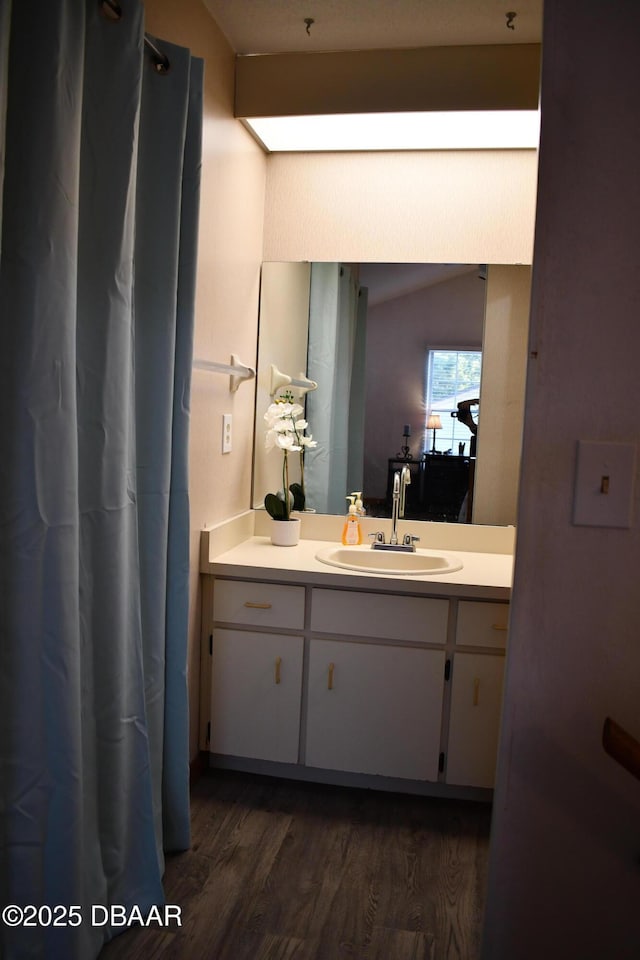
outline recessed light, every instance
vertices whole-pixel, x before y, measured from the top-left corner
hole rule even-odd
[[[538,111],[473,111],[346,114],[284,117],[246,118],[245,122],[269,152],[283,152],[411,150],[518,149],[534,149],[538,147],[540,116]]]

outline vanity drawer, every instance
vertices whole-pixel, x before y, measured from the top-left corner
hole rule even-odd
[[[216,622],[226,622],[238,624],[275,627],[287,629],[303,629],[304,623],[305,588],[301,586],[261,583],[256,583],[249,581],[228,581],[216,579],[214,589],[213,615]]]
[[[312,592],[311,629],[316,632],[385,639],[393,639],[444,644],[446,640],[449,604],[447,600],[441,599],[383,595],[353,591],[343,591],[319,588],[314,588]]]
[[[507,645],[509,609],[509,604],[473,601],[460,601],[458,608],[456,639],[457,644],[464,645],[490,647],[504,649]]]

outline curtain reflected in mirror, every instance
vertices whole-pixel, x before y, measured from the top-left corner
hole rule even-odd
[[[365,416],[365,359],[367,308],[367,291],[358,284],[355,272],[350,266],[334,263],[315,263],[311,265],[308,354],[307,369],[309,377],[318,383],[318,388],[307,396],[306,417],[313,426],[313,434],[319,445],[305,456],[305,479],[308,502],[317,512],[335,514],[347,512],[346,495],[354,490],[362,490]]]

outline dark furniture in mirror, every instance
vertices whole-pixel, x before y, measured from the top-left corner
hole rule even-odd
[[[391,517],[393,482],[394,473],[407,465],[411,475],[411,483],[406,489],[404,518],[408,520],[428,520],[444,522],[471,522],[470,506],[472,499],[475,459],[470,457],[433,454],[425,454],[421,459],[388,459],[387,491],[384,514]]]

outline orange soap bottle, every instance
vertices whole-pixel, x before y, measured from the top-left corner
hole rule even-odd
[[[343,545],[358,545],[362,543],[362,532],[355,502],[355,497],[353,495],[345,498],[351,502],[346,516],[342,534],[342,541]]]

